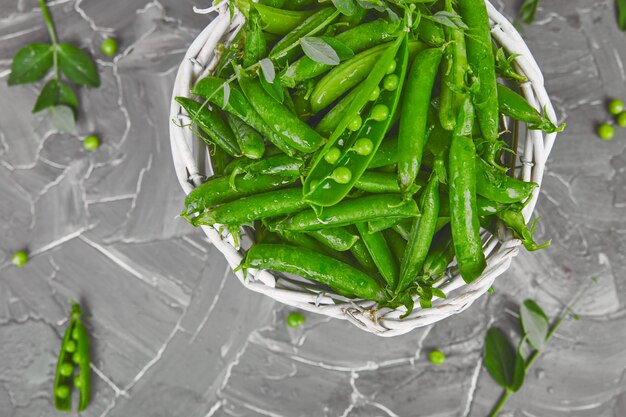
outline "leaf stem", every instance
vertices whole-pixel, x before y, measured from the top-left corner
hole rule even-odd
[[[510,396],[511,396],[513,392],[509,389],[505,389],[502,393],[497,403],[492,410],[489,415],[489,417],[497,417],[502,408],[505,404]]]
[[[59,78],[58,54],[57,50],[58,40],[55,28],[48,8],[46,4],[46,0],[39,0],[39,4],[47,27],[53,48],[53,63],[55,78],[58,82]]]

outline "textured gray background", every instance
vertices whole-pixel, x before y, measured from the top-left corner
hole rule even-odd
[[[97,58],[103,81],[100,89],[80,89],[81,113],[77,136],[56,134],[42,116],[30,114],[39,86],[6,87],[11,56],[26,42],[48,40],[36,0],[0,0],[0,417],[54,416],[51,393],[56,358],[71,298],[81,300],[88,313],[93,343],[93,400],[85,416],[136,417],[277,416],[484,416],[500,392],[481,366],[481,351],[486,328],[495,323],[514,331],[516,306],[526,297],[536,298],[552,318],[593,274],[600,279],[579,310],[581,321],[566,321],[519,393],[512,398],[504,415],[548,417],[559,416],[626,416],[626,316],[625,312],[626,262],[626,130],[620,130],[611,143],[595,139],[592,129],[607,117],[604,104],[611,95],[626,98],[625,83],[626,35],[616,29],[612,0],[543,0],[536,24],[526,30],[527,41],[542,67],[557,110],[569,125],[551,155],[538,211],[543,216],[538,237],[553,237],[553,246],[536,254],[521,253],[509,271],[495,282],[495,295],[482,297],[471,309],[442,323],[393,339],[378,339],[345,323],[309,315],[303,329],[291,330],[283,324],[289,309],[243,288],[226,267],[226,263],[201,234],[177,217],[183,197],[173,173],[168,140],[168,102],[177,64],[192,39],[206,23],[206,18],[192,14],[193,1],[98,0],[50,2],[60,37],[92,50]],[[110,31],[122,41],[122,54],[113,60],[98,53],[101,40]],[[9,266],[11,253],[25,246],[34,254],[30,264],[20,269]],[[94,131],[103,138],[103,146],[92,154],[83,150],[79,139]],[[449,356],[444,366],[433,366],[426,360],[429,349],[440,348]],[[500,1],[497,6],[513,17],[518,2]]]

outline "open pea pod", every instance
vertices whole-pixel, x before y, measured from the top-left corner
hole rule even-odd
[[[346,113],[315,162],[304,184],[304,196],[306,201],[319,206],[331,206],[342,200],[349,192],[368,166],[390,126],[393,114],[397,108],[408,63],[408,40],[406,34],[393,43],[381,57],[380,61],[360,87],[361,92],[352,102]],[[398,78],[398,84],[394,90],[382,90],[378,98],[369,109],[369,113],[359,130],[353,132],[345,131],[346,126],[366,103],[371,93],[382,80],[395,56],[396,66],[394,73]]]

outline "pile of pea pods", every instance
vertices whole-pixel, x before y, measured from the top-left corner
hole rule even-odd
[[[555,132],[564,128],[553,124],[514,90],[527,79],[515,71],[510,57],[492,41],[485,2],[472,0],[421,2],[375,2],[347,0],[319,3],[309,0],[237,0],[236,5],[248,19],[231,44],[219,48],[220,60],[213,75],[200,80],[191,92],[197,99],[176,98],[192,119],[210,150],[214,175],[188,195],[182,216],[194,225],[226,226],[235,236],[243,225],[254,228],[254,243],[240,266],[296,274],[324,284],[343,296],[377,301],[382,306],[413,308],[413,298],[417,293],[422,308],[431,307],[433,298],[446,295],[435,287],[455,257],[461,275],[468,284],[481,275],[486,266],[480,235],[481,227],[494,232],[497,222],[507,226],[529,251],[548,246],[533,241],[534,224],[528,228],[520,211],[537,185],[515,179],[514,135],[502,135],[501,116],[525,123],[527,128]]]

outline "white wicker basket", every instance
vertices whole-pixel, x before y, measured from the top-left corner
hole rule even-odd
[[[517,253],[520,242],[507,233],[499,233],[497,237],[483,231],[484,250],[488,265],[482,276],[470,284],[465,284],[453,265],[439,285],[449,298],[434,300],[432,308],[421,309],[416,298],[416,308],[408,318],[399,319],[406,310],[376,309],[373,301],[351,300],[325,291],[315,283],[303,279],[297,280],[278,274],[274,275],[267,271],[249,271],[245,279],[241,271],[235,273],[243,285],[249,289],[266,295],[282,303],[305,310],[349,321],[360,328],[377,335],[386,337],[404,334],[415,328],[431,324],[464,310],[491,287],[496,277],[506,270]],[[215,69],[219,56],[215,56],[218,44],[228,44],[234,37],[244,22],[244,18],[238,10],[229,20],[228,2],[224,1],[217,6],[203,11],[217,14],[189,47],[179,68],[174,86],[171,105],[170,140],[176,175],[186,195],[211,175],[206,148],[201,140],[194,136],[189,128],[180,127],[190,120],[173,98],[177,96],[190,97],[190,90],[194,83]],[[547,116],[556,124],[556,114],[544,87],[542,74],[530,51],[513,25],[487,1],[493,37],[509,54],[517,54],[515,61],[518,71],[527,76],[529,81],[522,86],[522,92],[528,101],[538,109],[544,109]],[[544,135],[541,131],[527,130],[524,144],[520,144],[521,179],[541,184],[545,164],[557,134]],[[202,227],[211,242],[225,257],[233,269],[242,261],[243,250],[235,246],[231,235],[222,235],[212,227]],[[523,214],[527,220],[531,217],[539,192],[538,186]]]

